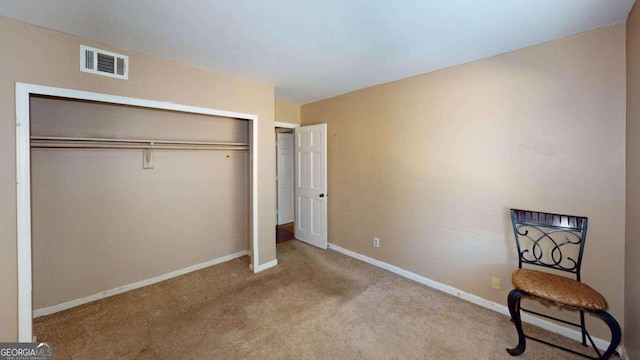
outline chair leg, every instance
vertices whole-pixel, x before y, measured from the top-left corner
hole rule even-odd
[[[521,297],[528,293],[518,289],[514,289],[509,293],[508,298],[508,306],[512,321],[513,321],[517,331],[519,339],[518,345],[512,349],[506,349],[509,354],[513,356],[517,356],[522,354],[525,350],[526,346],[525,340],[526,340],[524,333],[522,329],[522,323],[521,319],[520,310]]]
[[[608,313],[601,310],[597,310],[592,312],[593,314],[599,317],[607,324],[610,329],[611,333],[611,341],[609,346],[601,358],[605,360],[609,358],[615,351],[620,342],[621,338],[621,330],[619,325],[615,318]]]
[[[580,310],[580,321],[581,327],[582,341],[582,345],[584,346],[588,346],[586,340],[586,328],[585,321],[584,310]]]

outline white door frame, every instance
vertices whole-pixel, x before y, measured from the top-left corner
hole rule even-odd
[[[301,125],[293,123],[289,123],[283,122],[275,121],[274,126],[274,128],[281,128],[294,129],[301,126]]]
[[[17,192],[17,254],[18,276],[18,341],[31,343],[33,332],[31,237],[31,205],[30,142],[30,95],[41,95],[108,103],[197,114],[209,115],[248,120],[252,123],[251,152],[252,172],[251,176],[252,210],[252,261],[250,268],[255,272],[260,271],[258,256],[258,141],[258,116],[254,115],[178,104],[160,101],[120,96],[24,83],[16,83],[15,91],[16,121],[16,170]]]

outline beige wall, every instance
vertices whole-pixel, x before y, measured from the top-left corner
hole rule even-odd
[[[636,3],[629,16],[627,23],[626,41],[627,79],[627,172],[626,224],[625,273],[625,332],[624,337],[625,347],[631,359],[640,359],[640,236],[640,175],[640,47],[640,9]]]
[[[274,125],[274,91],[271,87],[192,67],[167,60],[114,48],[0,17],[0,33],[2,37],[0,49],[0,155],[0,219],[0,289],[0,341],[13,341],[17,339],[17,285],[15,147],[15,82],[22,82],[157,100],[259,115],[259,167],[257,176],[259,183],[259,260],[261,264],[275,259],[275,230],[273,226],[275,203],[275,162],[273,129]],[[84,44],[124,53],[130,57],[130,80],[124,81],[79,72],[79,44]]]
[[[624,315],[625,115],[625,24],[619,24],[479,61],[362,90],[302,106],[302,125],[328,123],[329,242],[504,305],[510,286],[510,274],[518,264],[507,210],[512,207],[589,216],[590,226],[583,269],[583,279],[607,296],[612,314],[623,324]],[[502,290],[491,289],[490,276],[502,277]],[[381,248],[372,247],[373,236],[381,237]],[[606,337],[600,326],[595,335]]]
[[[33,309],[41,309],[169,273],[176,270],[246,250],[249,243],[248,151],[153,151],[154,169],[142,169],[143,150],[34,149],[31,156]],[[249,121],[87,102],[35,97],[31,101],[31,134],[38,136],[59,136],[223,142],[236,143],[248,141]]]
[[[301,107],[298,105],[284,101],[276,100],[275,103],[275,121],[280,122],[291,123],[296,124],[300,124],[300,111]]]

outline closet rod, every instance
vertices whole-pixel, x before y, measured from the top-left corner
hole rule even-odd
[[[250,148],[247,146],[182,146],[178,145],[170,146],[166,145],[120,144],[64,144],[42,143],[32,143],[31,148],[82,149],[129,149],[152,150],[217,150],[240,151],[245,151]]]
[[[123,139],[107,138],[92,138],[70,137],[61,137],[39,136],[31,136],[31,140],[40,141],[45,141],[62,142],[66,141],[73,142],[102,142],[125,143],[134,143],[157,144],[195,145],[200,145],[243,146],[249,146],[248,143],[213,142],[182,141],[160,140]]]

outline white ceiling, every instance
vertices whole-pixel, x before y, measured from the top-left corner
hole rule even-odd
[[[242,78],[275,86],[277,99],[303,104],[366,87],[444,68],[556,39],[580,32],[625,21],[635,0],[269,0],[0,0],[0,15],[119,47],[171,59]]]

